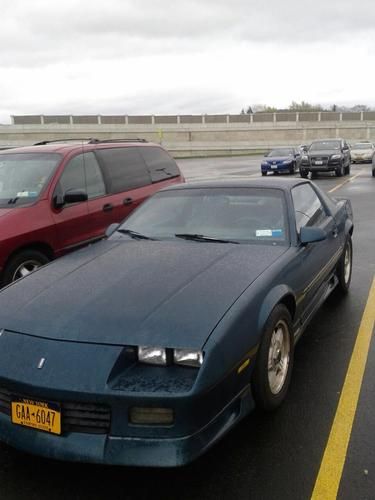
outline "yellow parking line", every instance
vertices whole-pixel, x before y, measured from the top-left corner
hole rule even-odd
[[[355,343],[338,406],[315,484],[311,500],[332,500],[336,499],[345,461],[353,423],[357,406],[375,320],[375,277],[374,277]]]
[[[362,170],[355,175],[345,180],[341,183],[335,186],[335,187],[328,191],[328,193],[331,193],[337,190],[346,184],[353,181],[354,180],[360,175],[361,175],[363,171]]]

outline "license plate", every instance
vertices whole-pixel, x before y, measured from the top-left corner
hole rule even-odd
[[[276,165],[271,165],[272,170],[273,169],[277,169],[279,167]]]
[[[32,428],[46,432],[56,434],[61,434],[61,409],[59,405],[55,403],[31,400],[24,398],[11,401],[11,417],[12,423],[23,426]]]
[[[323,165],[323,161],[319,160],[316,160],[315,163],[315,165]]]

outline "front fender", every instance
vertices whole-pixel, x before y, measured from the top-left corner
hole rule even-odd
[[[258,316],[258,331],[263,331],[264,326],[269,316],[276,305],[281,302],[288,296],[288,300],[292,299],[295,307],[296,301],[294,293],[288,286],[284,284],[280,284],[270,290],[264,299]]]

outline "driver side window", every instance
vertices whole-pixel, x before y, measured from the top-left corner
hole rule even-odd
[[[66,166],[60,178],[57,188],[58,194],[63,195],[70,189],[77,189],[82,190],[87,193],[89,199],[105,195],[106,191],[104,182],[100,167],[99,166],[93,153],[89,152],[89,153],[80,154],[71,159],[69,163]]]

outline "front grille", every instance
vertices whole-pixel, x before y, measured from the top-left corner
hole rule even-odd
[[[318,166],[325,165],[329,164],[328,163],[328,156],[313,156],[315,157],[311,157],[311,164],[313,165],[317,165],[317,161],[318,163],[319,161]],[[320,163],[321,162],[323,163]]]
[[[110,430],[111,415],[110,408],[105,405],[93,403],[61,402],[61,411],[62,433],[75,432],[94,434],[108,434]],[[8,390],[4,388],[0,388],[0,413],[10,416],[11,412],[11,407],[12,393]]]
[[[80,432],[94,434],[105,434],[109,433],[111,416],[109,406],[87,403],[68,403],[62,403],[62,426],[63,432]]]

